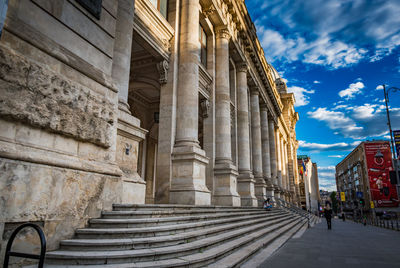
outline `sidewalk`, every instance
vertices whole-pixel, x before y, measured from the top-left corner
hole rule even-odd
[[[327,230],[326,219],[322,219],[322,223],[318,224],[312,228],[307,230],[300,238],[292,238],[281,248],[276,251],[273,255],[262,263],[259,267],[271,268],[300,267],[314,268],[319,267],[329,268],[338,267],[343,268],[352,267],[375,268],[380,267],[391,268],[400,267],[400,232],[385,229],[372,226],[366,226],[348,221],[344,222],[337,220],[332,220],[332,230]]]

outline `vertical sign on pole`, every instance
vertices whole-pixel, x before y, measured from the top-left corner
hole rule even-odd
[[[345,201],[345,192],[340,192],[341,197],[341,201]]]
[[[395,146],[396,154],[397,158],[399,158],[400,154],[400,130],[394,130],[393,133]]]

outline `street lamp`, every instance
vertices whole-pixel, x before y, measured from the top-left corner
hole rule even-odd
[[[392,89],[393,92],[400,91],[400,89],[396,87],[391,87],[386,90],[386,88],[385,84],[382,84],[383,88],[385,100],[386,110],[388,123],[387,123],[389,127],[391,142],[392,151],[394,166],[397,182],[398,185],[400,183],[399,178],[398,169],[398,165],[397,161],[398,155],[397,156],[396,150],[394,146],[393,135],[392,131],[390,118],[388,105],[389,99],[389,93]]]

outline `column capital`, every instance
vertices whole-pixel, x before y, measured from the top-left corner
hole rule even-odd
[[[260,106],[260,110],[263,111],[267,111],[268,113],[268,108],[267,104],[263,103],[261,103]]]
[[[247,73],[248,67],[248,65],[244,62],[242,62],[236,65],[236,67],[237,71],[239,72],[243,72]]]
[[[259,87],[255,86],[251,86],[253,87],[250,87],[250,91],[251,95],[259,95]]]
[[[216,30],[216,38],[219,39],[225,39],[229,40],[231,36],[231,35],[227,27],[225,25],[224,27],[218,28]]]

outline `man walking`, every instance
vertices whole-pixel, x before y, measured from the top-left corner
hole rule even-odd
[[[324,213],[327,223],[328,228],[329,230],[331,229],[331,225],[332,211],[330,204],[331,203],[327,203],[325,207]]]

